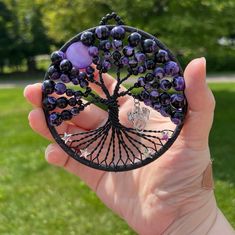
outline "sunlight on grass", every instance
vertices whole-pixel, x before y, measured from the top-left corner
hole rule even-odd
[[[36,134],[29,128],[27,118],[30,109],[30,105],[26,103],[22,95],[22,89],[2,89],[0,92],[0,105],[1,109],[0,118],[0,128],[1,134],[0,151],[0,234],[9,235],[37,234],[44,235],[71,235],[76,234],[83,235],[87,234],[94,235],[108,235],[112,234],[117,235],[130,235],[135,234],[124,222],[103,205],[95,195],[89,190],[87,186],[76,177],[46,163],[44,159],[44,151],[48,142]],[[235,126],[234,117],[234,108],[235,84],[210,84],[216,97],[217,105],[214,123],[210,141],[212,157],[214,160],[214,173],[216,185],[216,196],[219,205],[222,211],[235,228],[235,183],[234,133]]]

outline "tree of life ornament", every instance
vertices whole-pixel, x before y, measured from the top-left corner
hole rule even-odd
[[[48,127],[55,140],[67,154],[81,163],[93,168],[108,171],[126,171],[141,167],[153,161],[162,155],[174,143],[182,128],[187,110],[187,103],[184,93],[185,86],[182,69],[172,53],[155,37],[141,30],[125,25],[116,12],[103,17],[99,25],[78,34],[64,45],[60,50],[52,53],[51,58],[51,64],[45,76],[42,86],[42,104]],[[75,119],[79,121],[79,115],[83,115],[89,105],[96,105],[107,111],[107,116],[102,125],[90,130],[65,133],[58,132],[58,127],[64,122],[71,124]],[[114,88],[110,90],[105,79],[107,71],[114,75]],[[94,86],[104,93],[102,97],[96,93]],[[108,20],[115,20],[116,25],[107,25]],[[124,84],[127,88],[123,89]]]

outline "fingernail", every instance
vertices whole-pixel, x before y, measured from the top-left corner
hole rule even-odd
[[[202,57],[200,58],[204,65],[204,68],[206,68],[206,58],[204,57]]]

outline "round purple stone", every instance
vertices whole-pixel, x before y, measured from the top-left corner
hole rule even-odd
[[[121,59],[121,63],[124,65],[128,65],[129,64],[129,60],[128,57],[123,56]]]
[[[141,65],[142,66],[138,66],[138,72],[140,73],[144,73],[146,70],[145,66]]]
[[[61,95],[65,93],[66,91],[66,85],[64,83],[60,83],[60,82],[55,85],[55,90],[56,94]]]
[[[62,122],[62,120],[59,113],[56,113],[54,112],[50,114],[49,117],[49,121],[50,125],[55,126],[59,126]]]
[[[71,44],[66,51],[66,56],[68,60],[70,60],[73,65],[80,69],[81,68],[85,68],[91,64],[92,62],[92,58],[89,54],[88,51],[88,47],[82,44],[84,43],[80,42],[76,42],[72,44]]]
[[[171,61],[167,62],[164,66],[164,69],[166,74],[172,76],[174,76],[178,74],[180,70],[178,65],[177,63],[173,61]]]
[[[155,98],[159,96],[159,92],[157,90],[153,90],[150,92],[150,96],[154,98]]]
[[[155,54],[155,59],[157,63],[164,63],[170,60],[169,59],[168,52],[166,50],[162,50],[162,49],[158,51],[159,52]]]
[[[173,88],[177,91],[183,91],[185,88],[185,82],[183,77],[179,76],[178,77],[174,77],[172,82]]]

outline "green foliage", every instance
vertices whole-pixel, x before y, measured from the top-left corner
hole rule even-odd
[[[70,38],[79,32],[93,26],[97,25],[100,19],[107,13],[114,11],[121,15],[127,24],[143,29],[155,35],[177,54],[182,61],[189,61],[191,58],[203,56],[210,58],[211,62],[210,70],[214,69],[213,63],[216,67],[215,70],[234,70],[235,68],[232,63],[235,58],[235,20],[234,16],[235,8],[235,0],[229,0],[222,1],[218,0],[150,0],[146,1],[136,0],[128,1],[130,0],[76,0],[72,1],[56,0],[23,0],[19,1],[13,0],[3,0],[0,6],[0,13],[5,12],[1,14],[0,26],[1,32],[4,38],[0,45],[0,52],[4,51],[5,55],[11,64],[16,64],[22,61],[24,57],[30,59],[39,54],[47,53],[51,50],[59,47]],[[9,53],[9,42],[12,51],[17,52],[15,57],[13,53]],[[223,44],[218,42],[223,38]],[[8,22],[7,25],[1,22]]]
[[[0,128],[1,138],[0,147],[1,151],[0,156],[0,234],[5,235],[20,235],[24,234],[37,235],[72,235],[76,234],[83,235],[87,234],[92,235],[133,235],[135,234],[125,223],[102,204],[97,198],[78,178],[69,174],[58,168],[48,165],[43,158],[45,148],[48,142],[31,130],[28,124],[27,117],[28,113],[31,108],[26,102],[22,96],[23,89],[0,89],[1,108],[0,119]],[[221,209],[230,222],[235,228],[235,184],[234,133],[235,126],[234,119],[234,109],[235,83],[229,84],[211,84],[217,102],[217,106],[215,116],[215,120],[210,138],[210,145],[214,168],[214,172],[216,187],[215,191],[217,200]]]

